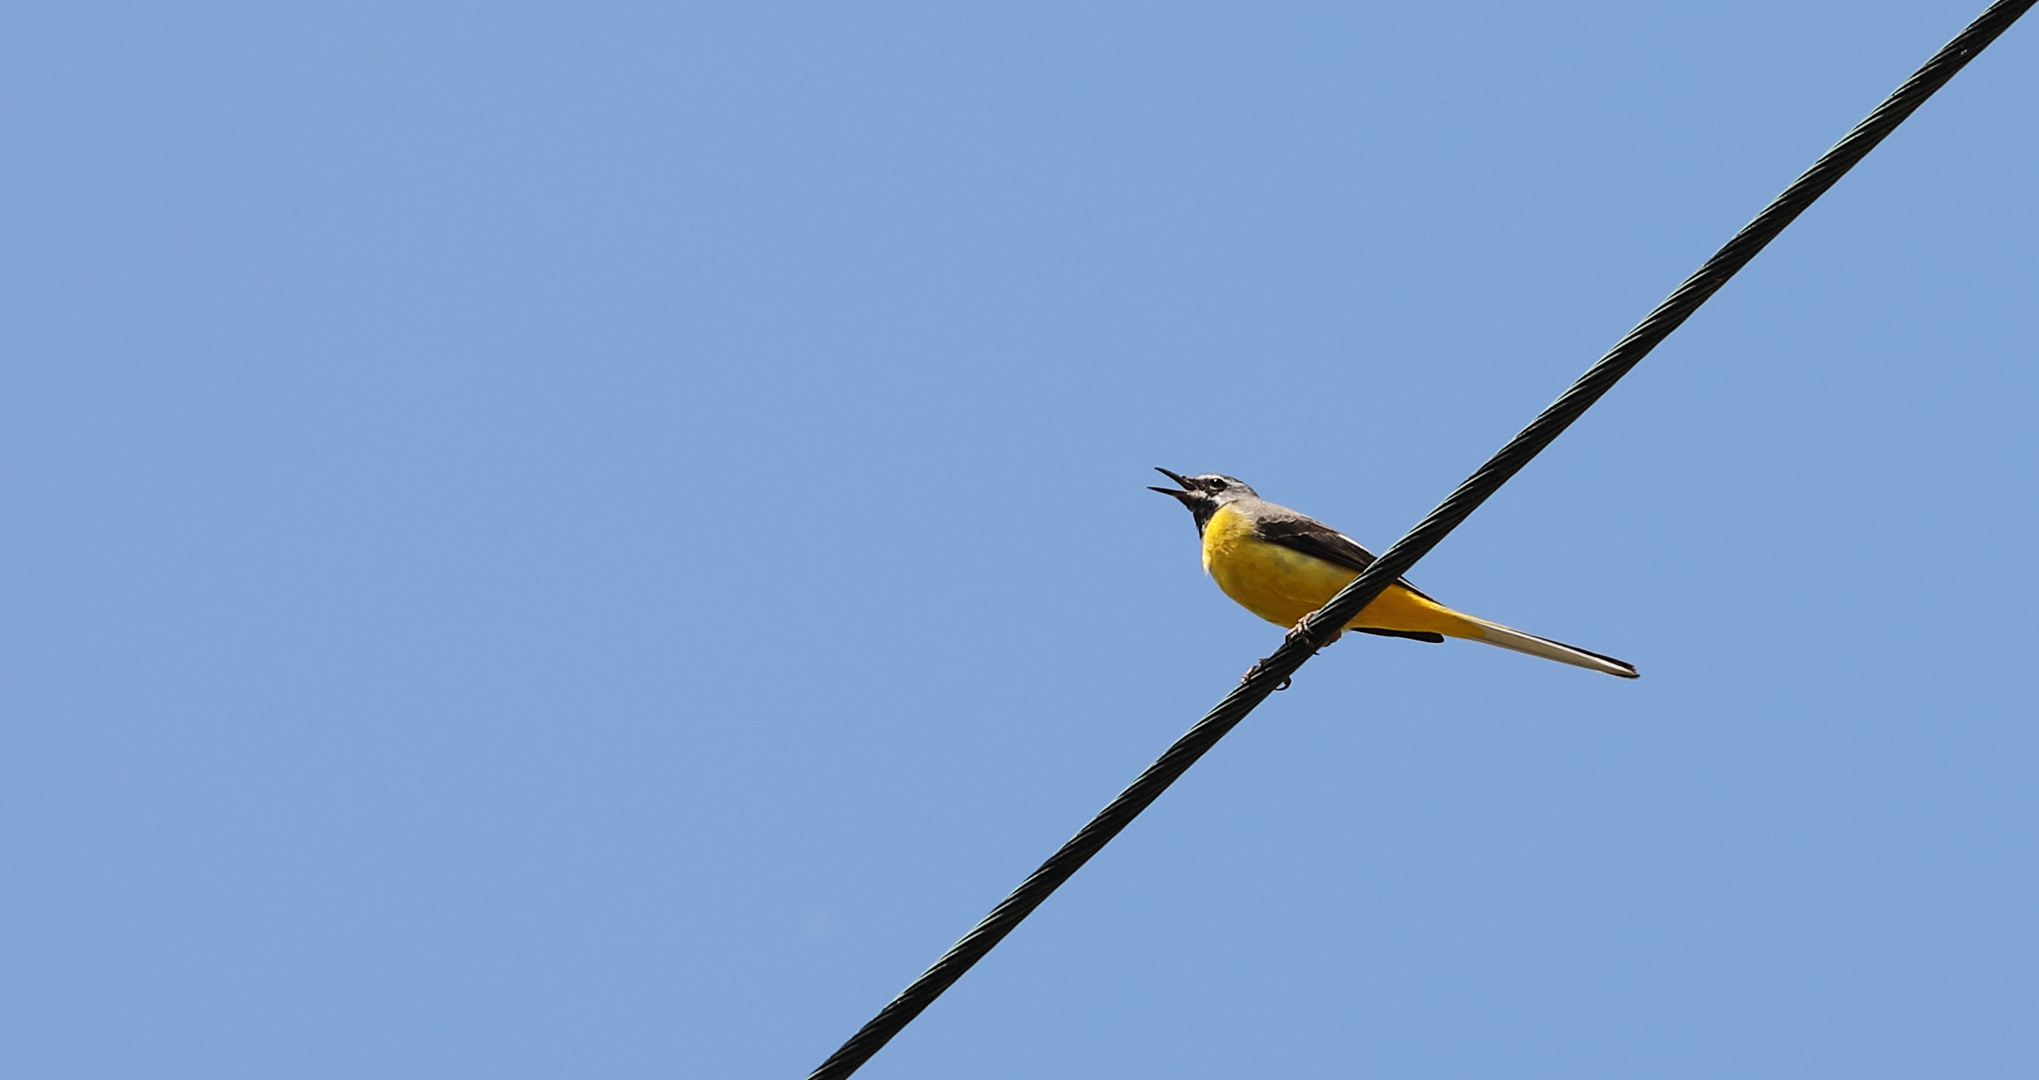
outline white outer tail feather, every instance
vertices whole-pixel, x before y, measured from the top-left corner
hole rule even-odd
[[[1632,665],[1562,643],[1528,634],[1482,619],[1470,618],[1484,630],[1484,637],[1477,640],[1506,649],[1624,678],[1638,678],[1638,673]]]

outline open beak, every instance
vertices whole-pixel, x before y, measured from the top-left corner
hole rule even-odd
[[[1157,467],[1156,470],[1175,482],[1182,490],[1177,490],[1153,486],[1149,489],[1184,500],[1192,494],[1187,479],[1179,474]]]

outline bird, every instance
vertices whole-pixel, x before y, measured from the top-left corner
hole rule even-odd
[[[1254,614],[1278,625],[1293,627],[1322,606],[1372,562],[1375,556],[1354,540],[1312,517],[1260,498],[1253,488],[1233,477],[1214,473],[1186,476],[1156,468],[1180,488],[1150,488],[1179,500],[1193,515],[1201,539],[1203,566],[1228,596]],[[1434,600],[1402,579],[1390,585],[1343,629],[1441,644],[1446,637],[1466,639],[1623,678],[1640,677],[1633,664],[1456,611]]]

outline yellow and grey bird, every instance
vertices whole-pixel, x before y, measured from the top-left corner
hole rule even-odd
[[[1374,560],[1374,556],[1355,541],[1311,517],[1261,499],[1251,487],[1232,477],[1216,474],[1186,476],[1158,468],[1182,489],[1151,488],[1180,500],[1193,514],[1201,537],[1203,565],[1227,595],[1254,614],[1289,628],[1323,605]],[[1626,662],[1470,616],[1441,605],[1403,580],[1391,585],[1355,617],[1344,629],[1438,643],[1449,637],[1471,640],[1624,678],[1638,678],[1638,671]]]

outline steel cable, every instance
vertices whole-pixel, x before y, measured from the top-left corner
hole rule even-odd
[[[1934,56],[1750,222],[1535,419],[1354,580],[1311,616],[1244,680],[958,942],[820,1066],[808,1080],[839,1080],[852,1074],[990,950],[1317,651],[1331,630],[1345,625],[1559,435],[1905,119],[2039,0],[1999,0]]]

